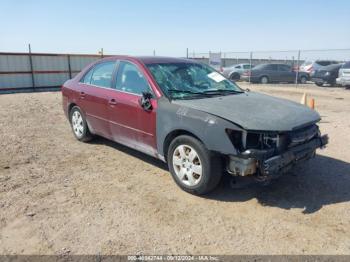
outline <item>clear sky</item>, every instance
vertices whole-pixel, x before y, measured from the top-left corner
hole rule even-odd
[[[113,54],[150,55],[156,50],[156,55],[185,56],[187,46],[191,52],[228,51],[307,49],[340,48],[350,48],[350,0],[321,0],[317,1],[281,0],[210,1],[204,0],[171,1],[163,0],[126,0],[122,1],[114,0],[70,0],[0,0],[0,51],[18,52],[27,50],[27,44],[31,43],[34,52],[95,53],[103,46],[105,53]]]

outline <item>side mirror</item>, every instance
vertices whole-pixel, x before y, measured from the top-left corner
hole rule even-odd
[[[146,111],[151,111],[153,109],[151,101],[152,96],[153,97],[151,93],[147,92],[143,92],[142,95],[139,100],[140,106]]]

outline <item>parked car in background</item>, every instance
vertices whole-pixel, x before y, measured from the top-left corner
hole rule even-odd
[[[310,75],[312,83],[313,82],[318,86],[323,86],[324,84],[328,84],[331,86],[335,86],[336,84],[336,79],[338,76],[339,70],[343,64],[333,64],[328,66],[324,66],[316,70],[314,70]]]
[[[299,68],[299,69],[301,72],[305,72],[309,74],[310,74],[315,70],[317,70],[324,66],[333,65],[331,64],[336,64],[340,63],[338,61],[328,60],[316,60],[314,61],[305,61]]]
[[[296,78],[296,74],[297,72],[293,70],[291,66],[284,64],[261,64],[257,65],[249,71],[243,73],[241,77],[242,80],[249,81],[249,80],[254,83],[259,83],[266,84],[272,82],[295,82]],[[299,72],[298,77],[298,81],[301,83],[306,83],[309,78],[308,74],[304,72]]]
[[[336,83],[342,86],[344,86],[348,88],[350,88],[350,61],[345,63],[344,63],[340,69],[339,68],[338,78],[336,79]]]
[[[249,71],[251,67],[251,65],[249,64],[237,64],[227,67],[223,67],[221,71],[221,72],[223,75],[231,80],[240,80],[241,75],[245,72]],[[253,68],[253,65],[252,66]]]
[[[166,162],[174,180],[183,190],[195,194],[205,194],[217,186],[225,170],[235,176],[250,176],[260,181],[270,180],[282,174],[296,163],[314,157],[316,149],[321,148],[328,143],[327,135],[321,136],[317,123],[320,119],[320,115],[306,106],[288,100],[243,90],[207,65],[186,59],[159,57],[140,57],[116,56],[102,59],[88,66],[72,79],[65,82],[62,87],[63,109],[69,121],[73,133],[77,140],[85,142],[90,141],[94,135],[99,135],[160,159]],[[142,184],[141,175],[138,182]]]

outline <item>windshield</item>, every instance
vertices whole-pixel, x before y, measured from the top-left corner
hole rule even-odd
[[[158,63],[146,64],[147,68],[149,69],[159,86],[167,97],[174,99],[180,99],[204,97],[216,95],[225,95],[241,93],[243,92],[237,85],[227,79],[210,67],[206,65],[197,63],[180,62],[178,63]]]

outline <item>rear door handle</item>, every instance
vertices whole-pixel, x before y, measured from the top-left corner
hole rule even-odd
[[[117,103],[116,99],[110,99],[109,102],[110,105],[116,105]]]
[[[85,98],[85,94],[86,96],[85,92],[81,91],[80,93],[80,97],[83,98]]]

